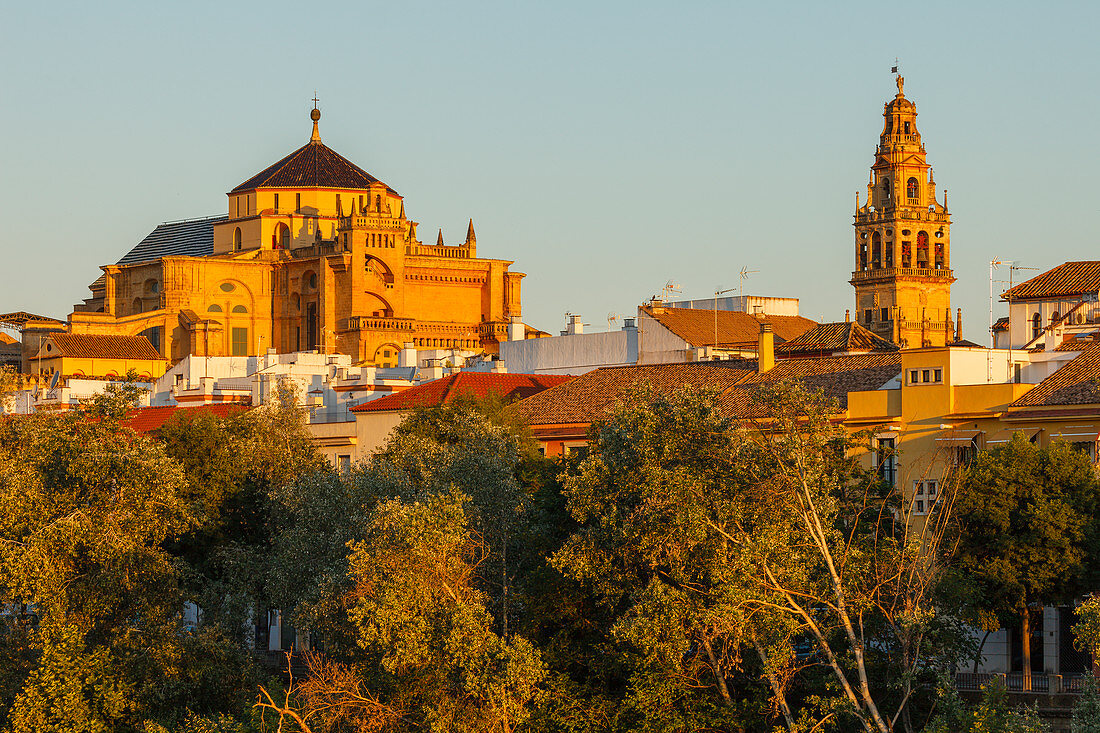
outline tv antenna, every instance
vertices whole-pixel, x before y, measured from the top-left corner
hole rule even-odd
[[[743,290],[743,285],[746,278],[751,274],[758,273],[758,270],[750,270],[746,267],[742,267],[739,273],[739,294],[740,306],[744,311]]]
[[[608,332],[612,331],[612,326],[613,322],[618,321],[621,315],[614,311],[607,313]]]

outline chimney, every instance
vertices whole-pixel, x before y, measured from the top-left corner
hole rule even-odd
[[[845,315],[845,323],[849,323],[850,321],[850,310],[846,308]]]
[[[762,374],[775,366],[774,340],[774,335],[771,322],[762,321],[760,325],[758,345],[758,373]]]
[[[955,333],[955,341],[961,341],[963,337],[962,336],[962,321],[961,308],[957,308],[957,321]]]

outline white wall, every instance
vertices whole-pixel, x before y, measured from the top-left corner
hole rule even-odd
[[[638,328],[625,328],[618,331],[574,334],[516,341],[505,341],[500,343],[500,358],[509,373],[518,374],[570,374],[579,375],[599,367],[629,365],[638,362],[639,339]]]
[[[736,311],[754,314],[758,306],[761,313],[772,315],[786,315],[795,316],[799,315],[799,298],[784,298],[747,295],[743,296],[721,297],[717,298],[717,310]],[[706,298],[664,303],[667,307],[700,309],[715,309],[716,298]]]

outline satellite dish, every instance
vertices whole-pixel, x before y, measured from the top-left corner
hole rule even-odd
[[[56,389],[59,380],[60,374],[59,372],[54,372],[51,378],[49,385],[49,390],[52,391]]]

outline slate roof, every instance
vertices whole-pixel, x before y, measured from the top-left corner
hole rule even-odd
[[[754,393],[761,385],[785,379],[799,382],[812,389],[822,389],[827,397],[836,399],[841,409],[847,409],[847,392],[879,389],[901,373],[900,353],[892,352],[780,360],[763,375],[757,374],[755,360],[736,360],[602,368],[587,373],[566,384],[544,391],[517,404],[517,412],[530,426],[587,424],[606,417],[620,402],[629,389],[648,383],[660,392],[667,393],[683,387],[718,389],[718,405],[729,418],[760,416],[753,402]]]
[[[715,344],[715,314],[714,310],[645,306],[641,310],[688,343],[696,347]],[[722,347],[743,347],[757,344],[761,319],[753,315],[737,311],[719,310],[717,314],[717,346]],[[777,342],[790,340],[804,333],[817,325],[814,321],[800,316],[768,315],[762,319],[772,325]]]
[[[449,376],[428,382],[351,408],[352,412],[374,412],[406,410],[421,406],[430,407],[452,403],[458,396],[471,396],[482,398],[495,394],[506,400],[523,399],[541,391],[572,380],[572,375],[546,375],[474,372],[460,372]]]
[[[1032,389],[1012,403],[1011,407],[1027,407],[1100,404],[1100,344],[1093,345],[1045,379]]]
[[[573,424],[587,424],[604,417],[616,407],[629,390],[647,383],[661,392],[671,392],[681,387],[727,389],[755,372],[755,362],[746,360],[680,363],[636,366],[604,367],[586,373],[569,382],[539,393],[516,404],[517,413],[530,425]]]
[[[263,187],[363,189],[379,180],[317,140],[311,141],[235,187],[230,193],[234,193]],[[388,190],[396,195],[395,191],[387,186]]]
[[[235,412],[243,411],[245,408],[238,404],[228,403],[219,403],[190,407],[170,406],[139,408],[130,412],[122,422],[138,433],[146,434],[157,431],[170,419],[180,411],[185,411],[189,415],[201,413],[208,413],[220,418],[224,418]]]
[[[148,360],[163,360],[164,358],[144,336],[125,336],[58,333],[49,336],[46,344],[52,343],[58,350],[57,354],[47,352],[42,355],[46,358],[58,356],[73,358],[125,359]]]
[[[822,353],[826,354],[855,352],[896,351],[900,348],[891,342],[875,334],[854,321],[818,324],[800,335],[775,347],[777,354],[792,354]]]
[[[1073,261],[1067,262],[1014,287],[1004,293],[1001,299],[1008,300],[1033,299],[1075,296],[1100,291],[1100,261]]]
[[[226,215],[163,223],[156,228],[117,262],[119,266],[155,260],[167,256],[207,256],[213,254],[213,228],[215,223],[228,220]],[[98,280],[89,287],[94,290],[102,280]]]

